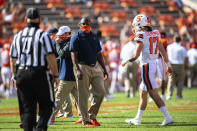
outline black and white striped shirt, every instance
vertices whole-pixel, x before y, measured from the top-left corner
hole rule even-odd
[[[17,59],[16,64],[16,65],[26,67],[45,67],[47,66],[47,62],[45,57],[47,54],[54,53],[54,51],[51,40],[47,33],[47,32],[41,30],[41,29],[34,27],[26,27],[26,28],[15,35],[11,46],[10,53],[10,57],[15,58]]]

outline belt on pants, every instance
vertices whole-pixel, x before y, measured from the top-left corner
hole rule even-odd
[[[97,64],[88,64],[80,63],[78,64],[86,65],[92,67],[93,67]]]
[[[25,66],[18,66],[18,69],[23,70],[30,70],[28,69],[37,70],[46,70],[46,67],[39,67]]]

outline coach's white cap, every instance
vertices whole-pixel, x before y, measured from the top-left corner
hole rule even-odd
[[[67,32],[71,32],[71,31],[70,27],[66,26],[61,26],[58,31],[56,35],[59,36],[60,36]]]

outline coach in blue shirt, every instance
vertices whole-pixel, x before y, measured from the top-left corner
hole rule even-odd
[[[71,51],[77,51],[78,53],[77,58],[79,63],[82,64],[91,65],[95,65],[97,61],[97,53],[101,51],[101,48],[100,43],[96,35],[91,32],[88,34],[87,34],[83,32],[81,31],[83,30],[80,30],[72,37],[71,42]]]
[[[57,34],[57,38],[55,40],[55,46],[54,44],[57,54],[58,54],[57,59],[59,59],[58,72],[59,70],[59,78],[60,82],[58,88],[57,87],[57,92],[55,96],[56,98],[56,102],[57,106],[53,116],[53,123],[55,118],[56,113],[60,110],[63,104],[65,104],[67,105],[66,110],[64,116],[65,117],[69,118],[73,117],[72,109],[72,105],[70,101],[70,97],[69,94],[71,93],[74,99],[75,103],[76,106],[78,102],[78,96],[77,87],[74,74],[73,71],[73,66],[71,58],[71,55],[69,51],[70,41],[71,35],[71,31],[70,27],[66,26],[61,26],[63,27],[60,27]],[[64,103],[65,102],[67,103]],[[62,115],[63,117],[63,114]]]
[[[100,124],[96,119],[96,117],[105,94],[104,87],[104,75],[106,80],[108,76],[108,74],[104,66],[103,57],[101,52],[101,48],[98,37],[92,32],[91,31],[91,22],[89,18],[88,17],[84,17],[80,20],[79,25],[80,29],[72,37],[70,43],[70,48],[73,64],[74,66],[75,76],[77,84],[79,99],[79,107],[81,114],[81,118],[73,124],[83,123],[85,127],[89,127],[100,126]],[[93,97],[91,105],[88,111],[88,100],[90,91],[93,95]]]

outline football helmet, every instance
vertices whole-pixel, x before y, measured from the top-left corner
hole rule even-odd
[[[136,31],[140,29],[141,27],[146,26],[150,26],[149,18],[145,15],[144,14],[140,14],[136,16],[135,16],[133,20],[133,23],[132,24],[135,30]]]

